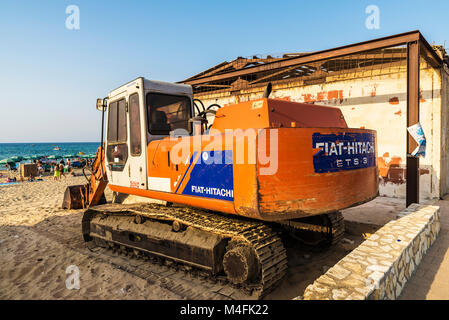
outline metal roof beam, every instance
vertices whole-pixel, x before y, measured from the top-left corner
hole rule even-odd
[[[382,49],[396,46],[405,45],[412,42],[419,41],[426,50],[422,50],[427,52],[426,57],[435,66],[441,65],[442,61],[425,39],[418,30],[391,36],[336,48],[303,55],[298,57],[288,58],[258,66],[250,67],[240,70],[233,71],[221,74],[204,77],[200,77],[192,80],[184,80],[183,83],[193,85],[215,81],[222,81],[226,79],[232,78],[289,67],[297,65],[315,62],[322,60],[350,55],[378,49]]]

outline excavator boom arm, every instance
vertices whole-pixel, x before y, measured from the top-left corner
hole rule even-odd
[[[88,184],[71,186],[66,189],[62,207],[65,209],[79,209],[106,203],[104,195],[104,191],[108,183],[108,180],[106,175],[104,155],[104,149],[100,146],[97,150],[96,157],[90,169],[88,166],[83,168],[83,173],[88,181]],[[90,178],[85,174],[86,169],[91,171]]]
[[[88,198],[88,206],[92,206],[96,205],[100,203],[103,195],[104,195],[104,191],[108,183],[107,177],[105,173],[106,172],[105,167],[104,152],[104,148],[99,147],[97,150],[97,155],[93,163],[92,168],[92,173],[90,177],[89,189]]]

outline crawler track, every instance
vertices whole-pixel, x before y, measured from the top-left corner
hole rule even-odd
[[[336,244],[342,239],[345,231],[344,218],[341,212],[333,212],[333,213],[310,217],[310,218],[290,220],[279,222],[286,229],[297,239],[306,244],[327,248]]]
[[[224,275],[211,277],[207,272],[180,264],[150,256],[140,254],[136,255],[134,251],[126,248],[125,250],[118,245],[112,244],[106,248],[96,246],[94,242],[87,243],[87,247],[75,229],[68,231],[60,226],[56,218],[51,218],[55,221],[49,229],[48,225],[37,226],[29,230],[36,233],[60,244],[80,254],[87,256],[96,261],[109,264],[115,268],[119,269],[149,282],[150,283],[155,283],[171,292],[178,295],[182,298],[192,300],[218,300],[260,299],[260,291],[254,290],[249,291],[239,286],[235,286],[228,282]],[[341,227],[343,223],[341,215],[335,215],[334,219]],[[159,210],[171,210],[174,208],[167,208],[163,207]],[[121,212],[116,206],[115,212]],[[141,209],[137,208],[136,212],[141,212]],[[335,234],[342,234],[340,226],[340,232]],[[184,208],[176,208],[180,211]]]
[[[135,215],[158,221],[164,221],[172,223],[176,221],[183,225],[222,235],[236,241],[242,242],[253,248],[258,261],[259,271],[257,279],[249,283],[243,283],[239,285],[232,285],[224,275],[210,275],[201,270],[194,268],[191,273],[208,277],[211,281],[223,283],[228,290],[220,290],[221,298],[230,297],[259,299],[274,289],[286,273],[287,267],[287,258],[286,251],[278,234],[262,222],[240,219],[190,208],[178,207],[166,207],[152,204],[140,205],[123,205],[109,204],[95,207],[86,211],[83,217],[83,232],[85,239],[89,241],[91,220],[98,215],[117,215],[124,216]],[[147,252],[131,248],[103,239],[97,238],[96,242],[126,255],[133,254],[137,256],[148,256]],[[162,261],[161,264],[169,264],[173,270],[185,269],[185,265],[175,262]],[[161,259],[150,255],[151,258],[161,262]]]
[[[330,243],[332,245],[334,245],[338,243],[343,237],[345,231],[344,218],[341,212],[335,212],[335,213],[327,215],[330,221],[331,229],[329,237]]]
[[[193,269],[182,265],[172,264],[168,261],[152,257],[140,255],[135,255],[132,250],[124,250],[118,246],[114,246],[106,248],[98,246],[93,242],[86,244],[78,233],[64,234],[60,227],[54,226],[50,232],[47,227],[42,226],[29,229],[40,236],[43,236],[77,253],[99,262],[108,264],[117,269],[121,270],[146,281],[151,284],[156,284],[179,296],[183,299],[192,300],[230,300],[257,299],[257,297],[237,287],[228,284],[224,276],[220,277],[210,277],[207,273],[197,269]]]

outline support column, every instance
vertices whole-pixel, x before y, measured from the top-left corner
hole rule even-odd
[[[419,41],[407,43],[407,127],[416,124],[419,120],[419,91],[420,69],[420,64]],[[407,132],[407,151],[406,174],[406,207],[413,203],[419,203],[419,158],[411,156],[411,154],[418,145],[411,135]]]

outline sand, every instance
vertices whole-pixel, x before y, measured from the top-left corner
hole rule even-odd
[[[146,261],[142,268],[144,274],[124,270],[135,263],[126,258],[110,257],[92,253],[86,245],[81,236],[81,221],[83,210],[62,210],[61,206],[65,189],[69,185],[85,184],[84,176],[62,178],[61,181],[53,181],[52,176],[45,176],[43,181],[27,182],[6,186],[0,186],[0,299],[185,299],[209,299],[217,295],[215,285],[179,272],[173,272]],[[289,269],[281,284],[264,299],[290,299],[302,294],[308,285],[363,241],[363,233],[367,231],[362,229],[355,232],[344,234],[350,243],[344,242],[324,252],[320,252],[299,246],[295,243],[286,244],[289,260]],[[69,290],[66,286],[66,269],[72,265],[77,266],[80,272],[80,290]],[[110,202],[112,195],[108,188],[105,196]]]
[[[64,191],[67,185],[81,184],[85,182],[85,177],[69,177],[60,181],[53,181],[44,177],[45,181],[26,182],[8,186],[0,186],[0,299],[180,299],[181,297],[163,288],[157,284],[151,283],[119,269],[110,264],[91,258],[81,236],[81,220],[82,210],[72,210],[68,211],[60,209]],[[72,265],[77,266],[80,272],[80,290],[66,288],[66,268]]]

